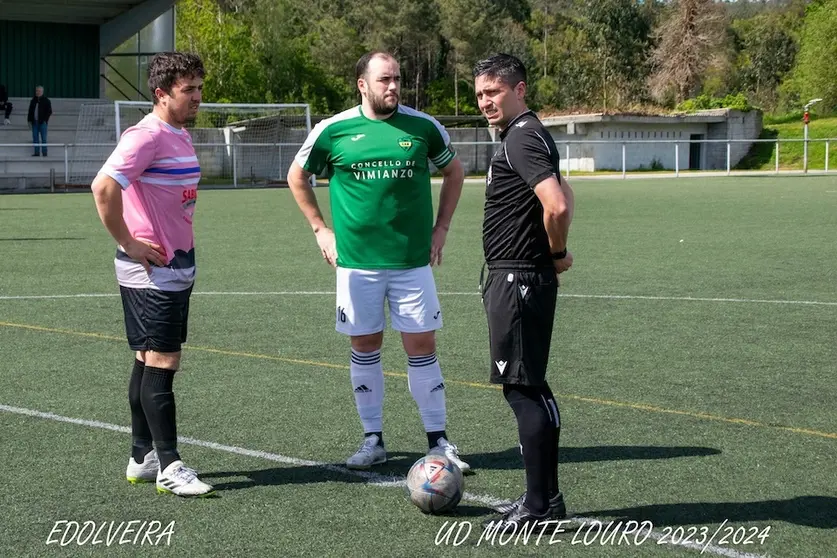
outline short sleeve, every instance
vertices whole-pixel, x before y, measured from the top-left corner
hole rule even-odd
[[[455,158],[455,152],[450,144],[450,136],[446,130],[435,118],[429,117],[433,125],[428,128],[430,128],[428,142],[428,157],[436,168],[441,169],[448,165]]]
[[[109,157],[100,171],[114,179],[126,190],[147,168],[151,167],[155,157],[156,148],[154,139],[150,131],[140,128],[131,128],[123,134],[116,148]]]
[[[531,128],[518,131],[511,140],[506,142],[505,147],[507,161],[513,169],[526,183],[531,189],[542,181],[552,175],[557,175],[557,163],[553,163],[552,152],[547,142],[553,140],[544,138],[538,130]]]
[[[300,167],[313,174],[321,174],[326,167],[328,162],[331,150],[331,144],[327,121],[322,121],[315,126],[296,155],[295,160]]]

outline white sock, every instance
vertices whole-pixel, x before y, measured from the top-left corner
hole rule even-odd
[[[417,404],[426,432],[433,432],[444,431],[446,427],[446,408],[445,387],[439,363],[435,353],[424,356],[409,356],[408,361],[408,382],[410,391]]]
[[[364,429],[364,433],[377,432],[382,432],[382,413],[384,394],[384,379],[380,351],[365,353],[352,350],[351,357],[350,375],[357,409]]]

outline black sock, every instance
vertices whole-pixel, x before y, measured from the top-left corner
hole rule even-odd
[[[143,409],[146,415],[160,462],[160,470],[164,470],[173,462],[180,459],[177,449],[176,411],[174,394],[172,390],[174,370],[146,366],[142,380],[141,398]]]
[[[142,361],[135,359],[129,382],[128,398],[131,412],[132,446],[132,456],[137,463],[143,463],[145,455],[153,449],[152,440],[152,434],[149,428],[147,420],[143,410],[141,399],[141,386],[145,365]]]
[[[545,405],[539,388],[528,386],[504,385],[504,394],[517,419],[519,438],[522,448],[527,487],[525,506],[534,514],[542,515],[548,511],[549,486],[554,452],[549,449],[550,444],[554,445],[554,436],[555,430],[550,413]]]
[[[378,445],[383,447],[384,443],[383,439],[382,432],[366,432],[363,436],[368,437],[372,435],[377,435],[379,439],[378,444]]]
[[[554,444],[549,444],[548,448],[553,449],[552,458],[551,473],[549,479],[548,493],[550,498],[554,497],[560,492],[558,480],[558,466],[560,449],[559,446],[561,425],[560,412],[557,402],[549,387],[546,383],[542,388],[542,392],[549,408],[550,414],[554,427]]]
[[[442,430],[443,431],[427,432],[427,437],[430,450],[434,448],[438,445],[440,437],[447,439],[446,431]]]

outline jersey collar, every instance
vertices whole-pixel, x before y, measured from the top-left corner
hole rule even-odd
[[[148,115],[155,119],[166,128],[172,132],[176,134],[180,135],[184,133],[183,129],[177,128],[169,124],[163,120],[153,112]]]
[[[505,138],[515,123],[521,119],[527,116],[535,116],[534,112],[530,109],[527,110],[518,115],[510,121],[504,130],[500,134],[501,140]]]
[[[378,123],[382,123],[391,122],[398,114],[402,112],[400,103],[398,103],[396,110],[387,118],[382,120],[376,119],[372,119],[366,116],[363,110],[362,105],[358,105],[357,108],[359,115],[365,120],[369,122]]]

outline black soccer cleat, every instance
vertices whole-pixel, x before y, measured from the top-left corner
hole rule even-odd
[[[549,509],[550,519],[555,519],[559,520],[567,518],[567,512],[562,492],[558,492],[558,494],[549,499]],[[524,503],[526,497],[526,493],[523,493],[518,499],[513,502],[499,505],[493,508],[498,512],[502,514],[508,514],[519,507]]]
[[[525,504],[522,503],[506,514],[486,520],[483,524],[485,530],[495,530],[499,533],[511,531],[516,532],[521,529],[528,528],[535,524],[534,529],[538,529],[538,524],[552,520],[551,513],[551,509],[541,515],[535,514],[528,509]]]

